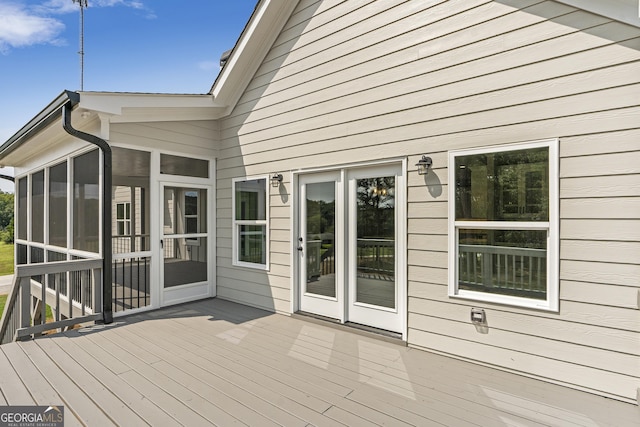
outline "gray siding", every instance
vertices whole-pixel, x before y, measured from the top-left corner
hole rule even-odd
[[[640,327],[638,307],[640,243],[640,80],[640,30],[551,1],[526,0],[376,1],[322,1],[302,0],[230,117],[222,121],[218,179],[218,296],[272,310],[289,312],[292,188],[287,171],[407,155],[411,166],[425,153],[434,159],[434,170],[427,180],[412,171],[408,174],[408,342],[412,346],[468,359],[627,400],[635,400],[640,380]],[[560,250],[560,310],[557,314],[486,304],[490,333],[480,335],[468,321],[472,303],[447,297],[447,150],[560,137]],[[276,172],[286,175],[282,193],[271,190],[271,268],[268,273],[231,266],[231,178]]]

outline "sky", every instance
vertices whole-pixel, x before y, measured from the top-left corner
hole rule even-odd
[[[167,93],[208,93],[219,71],[219,58],[223,52],[233,47],[255,7],[258,0],[87,0],[88,6],[84,12],[84,91],[97,91]],[[65,90],[80,90],[80,15],[78,3],[73,0],[0,0],[0,92],[3,98],[0,102],[0,145],[7,140]],[[13,185],[0,179],[0,190],[13,192]],[[0,174],[12,174],[12,168],[0,169]]]

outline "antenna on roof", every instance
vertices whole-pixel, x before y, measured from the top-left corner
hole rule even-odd
[[[88,0],[71,0],[75,3],[78,3],[80,10],[80,49],[78,53],[80,57],[80,91],[83,91],[84,87],[84,9],[88,7]]]

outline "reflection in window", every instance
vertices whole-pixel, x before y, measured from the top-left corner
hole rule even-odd
[[[529,144],[527,149],[471,150],[461,153],[451,153],[454,179],[454,184],[450,190],[450,198],[455,201],[454,235],[456,251],[454,271],[456,279],[449,291],[456,295],[494,295],[507,298],[498,302],[511,302],[515,304],[528,304],[523,299],[530,300],[533,304],[552,305],[549,301],[549,246],[557,237],[552,235],[550,201],[552,159],[550,155],[551,141]]]
[[[234,191],[233,195],[234,203],[234,232],[233,237],[235,250],[234,255],[234,264],[247,265],[266,266],[267,260],[267,223],[266,219],[267,205],[267,178],[248,180],[234,180]]]
[[[395,263],[395,176],[365,178],[357,180],[357,283],[356,302],[391,308],[395,308],[396,302]]]
[[[306,292],[329,297],[336,297],[335,253],[336,235],[335,237],[336,198],[335,194],[336,190],[335,181],[306,184],[306,237],[304,241],[305,247],[307,275]]]

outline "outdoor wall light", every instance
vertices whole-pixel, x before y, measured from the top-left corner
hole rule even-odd
[[[416,165],[417,169],[419,175],[426,175],[433,162],[432,161],[431,157],[428,157],[423,155]]]
[[[276,188],[279,187],[283,180],[283,176],[282,174],[274,173],[271,178],[271,186]]]

